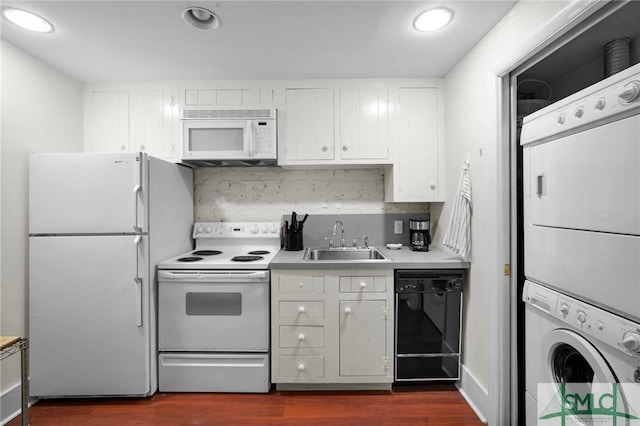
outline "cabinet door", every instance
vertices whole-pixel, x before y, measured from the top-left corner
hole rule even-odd
[[[440,136],[438,102],[438,89],[434,87],[403,87],[399,89],[397,124],[397,133],[398,137],[396,155],[393,170],[393,192],[392,201],[441,201],[440,181],[441,169],[440,159],[442,146],[439,142]]]
[[[285,149],[287,160],[334,160],[334,89],[304,89],[286,89],[286,132]]]
[[[131,151],[144,151],[158,158],[177,160],[179,156],[177,149],[178,131],[177,133],[178,123],[177,108],[175,102],[175,95],[169,90],[159,89],[155,90],[140,90],[131,92]]]
[[[388,318],[386,300],[344,300],[340,303],[340,346],[339,350],[340,376],[383,376],[387,374],[390,356],[387,352],[387,338],[393,338],[386,334]]]
[[[350,88],[340,90],[340,142],[339,153],[341,159],[355,160],[366,159],[389,159],[388,96],[386,88]]]
[[[115,91],[92,91],[87,94],[85,100],[87,105],[85,119],[85,152],[129,152],[130,148],[129,139],[129,91]]]

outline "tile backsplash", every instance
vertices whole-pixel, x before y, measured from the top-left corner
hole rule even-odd
[[[429,211],[429,203],[384,203],[384,170],[379,168],[355,169],[286,169],[275,167],[212,167],[195,169],[195,221],[247,221],[280,220],[283,214],[289,214],[293,210],[303,214],[338,214],[421,213]]]

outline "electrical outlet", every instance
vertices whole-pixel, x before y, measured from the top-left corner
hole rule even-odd
[[[403,223],[401,220],[397,220],[395,221],[394,222],[394,234],[402,234],[403,232]]]

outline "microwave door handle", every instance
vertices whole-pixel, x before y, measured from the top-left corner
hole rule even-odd
[[[253,145],[254,141],[253,136],[253,122],[249,121],[245,124],[245,137],[246,153],[248,158],[253,158]]]

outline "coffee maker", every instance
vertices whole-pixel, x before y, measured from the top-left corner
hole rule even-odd
[[[428,214],[426,219],[413,219],[409,220],[410,240],[410,249],[414,251],[428,251],[431,242],[430,227],[430,217]]]

